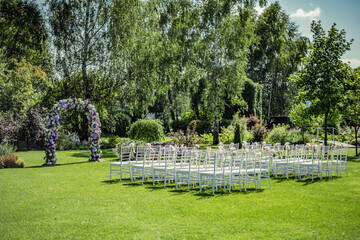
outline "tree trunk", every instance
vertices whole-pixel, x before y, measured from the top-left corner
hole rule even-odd
[[[270,84],[269,99],[268,114],[268,121],[270,120],[271,108],[272,94],[273,80],[271,80]]]
[[[356,152],[356,156],[359,156],[358,151],[358,145],[357,138],[358,126],[355,126],[355,138]]]
[[[328,129],[327,123],[329,111],[328,109],[325,114],[324,124],[325,126],[324,125],[325,129],[325,132],[324,145],[327,146],[327,127]]]
[[[303,142],[305,145],[305,137],[304,136],[305,130],[302,126],[301,131]]]
[[[218,113],[217,100],[218,102],[217,89],[217,76],[218,56],[217,48],[218,50],[218,20],[215,14],[215,30],[214,53],[214,90],[215,97],[214,95],[215,113],[214,121],[213,136],[213,145],[217,145],[219,142],[219,130]]]
[[[219,122],[217,118],[215,118],[214,122],[213,137],[213,145],[215,145],[219,144]]]
[[[171,90],[168,90],[168,97],[170,105],[170,113],[172,121],[174,122],[176,119],[175,113],[173,109],[173,102],[172,97]]]
[[[87,73],[87,63],[88,57],[89,37],[89,31],[88,33],[89,28],[88,23],[89,25],[90,9],[90,5],[89,1],[87,1],[86,10],[85,28],[84,31],[84,44],[82,60],[82,68],[83,88],[83,96],[84,100],[87,99],[89,99],[89,94],[88,89],[89,91],[89,85]]]

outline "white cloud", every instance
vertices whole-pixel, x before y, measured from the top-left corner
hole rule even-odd
[[[317,7],[313,10],[309,10],[311,11],[307,12],[300,8],[301,9],[297,9],[295,13],[291,13],[290,16],[293,17],[300,18],[304,18],[312,20],[317,19],[315,18],[320,17],[321,13],[321,11],[320,7]]]
[[[351,59],[342,59],[342,61],[346,63],[350,62],[350,66],[353,68],[355,68],[360,67],[360,60],[358,59],[353,58]]]
[[[309,4],[312,8],[314,5],[313,3],[309,3]]]

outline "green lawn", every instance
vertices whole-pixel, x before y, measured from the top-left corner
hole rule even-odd
[[[0,169],[0,239],[360,239],[360,158],[350,157],[348,164],[349,176],[313,182],[304,180],[271,179],[272,189],[270,189],[264,180],[262,192],[251,189],[245,193],[237,191],[230,194],[217,193],[215,196],[211,196],[210,188],[205,194],[199,194],[198,188],[188,192],[183,189],[176,191],[174,187],[164,188],[160,184],[155,187],[150,184],[131,184],[129,180],[120,181],[109,181],[109,163],[115,159],[110,150],[106,150],[103,155],[104,163],[87,162],[88,151],[58,151],[58,166],[42,168],[44,153],[37,151],[17,153],[26,163],[26,169]]]

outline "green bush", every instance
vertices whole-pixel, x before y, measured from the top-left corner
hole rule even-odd
[[[0,157],[6,154],[10,153],[10,154],[15,152],[16,151],[16,147],[12,145],[5,141],[6,142],[1,143],[0,146]]]
[[[124,112],[119,112],[114,116],[115,122],[115,134],[121,137],[126,137],[129,130],[131,126],[131,117],[127,114]]]
[[[241,134],[240,127],[239,123],[237,123],[235,124],[234,137],[234,141],[232,142],[236,143],[240,143],[242,142],[241,138]]]
[[[196,128],[197,132],[200,134],[211,133],[212,131],[212,127],[213,127],[211,123],[211,122],[204,120],[196,120],[197,127]],[[194,122],[194,121],[190,123],[190,127],[192,127],[192,125]]]
[[[356,144],[355,139],[356,141],[355,137],[353,140],[352,138],[351,145],[355,145]],[[360,145],[360,138],[357,138],[357,144]]]
[[[222,143],[227,144],[231,144],[229,143],[233,142],[234,136],[232,133],[226,131],[219,134],[219,141]]]
[[[268,133],[265,141],[268,143],[278,143],[285,144],[289,139],[289,135],[290,137],[289,130],[288,132],[289,126],[287,125],[280,124],[275,126],[274,126],[272,130]]]
[[[263,122],[261,120],[260,123],[255,124],[251,129],[253,138],[252,141],[255,142],[262,142],[264,139],[267,133],[265,126],[261,123]]]
[[[186,130],[190,123],[188,120],[183,119],[180,119],[176,120],[171,123],[171,127],[173,132],[177,132],[179,130],[186,131]]]
[[[221,119],[219,126],[225,128],[226,128],[231,125],[232,120],[228,119]]]
[[[25,163],[23,159],[18,158],[16,162],[15,163],[18,168],[24,168],[25,167]]]
[[[170,136],[175,144],[182,145],[184,145],[188,147],[192,147],[196,145],[196,144],[200,144],[202,141],[203,140],[199,137],[197,132],[196,131],[196,121],[193,125],[193,126],[191,129],[188,125],[186,132],[185,133],[181,130],[177,131],[177,132],[170,135]]]
[[[194,111],[192,110],[190,110],[190,111],[182,113],[181,115],[181,119],[185,120],[189,122],[194,121],[192,120],[196,120],[196,115]]]
[[[212,133],[205,133],[201,135],[199,135],[203,138],[202,143],[207,144],[212,144],[213,142],[213,137]]]
[[[58,127],[58,138],[56,144],[57,142],[57,149],[62,150],[66,150],[77,149],[80,144],[80,140],[76,133],[72,133],[63,129],[61,126],[59,129]]]
[[[129,133],[129,137],[132,139],[148,142],[160,141],[160,140],[164,139],[164,135],[163,128],[162,124],[160,120],[153,120],[148,118],[146,119],[140,119],[133,123],[131,126]]]

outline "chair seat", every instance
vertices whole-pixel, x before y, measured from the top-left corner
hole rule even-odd
[[[223,174],[223,171],[221,170],[216,170],[218,171],[213,172],[215,171],[208,171],[200,172],[200,175],[219,175]]]
[[[111,161],[110,166],[121,166],[122,164],[122,162],[112,162]]]
[[[131,166],[134,168],[144,168],[142,167],[149,168],[153,166],[154,165],[148,164],[144,164],[146,165],[140,164],[135,164]]]

